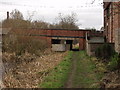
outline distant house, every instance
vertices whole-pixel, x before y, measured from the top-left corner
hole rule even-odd
[[[120,53],[120,1],[118,2],[104,2],[104,31],[105,29],[104,33],[106,37],[106,41],[109,43],[114,43],[115,44],[115,48],[116,52]]]

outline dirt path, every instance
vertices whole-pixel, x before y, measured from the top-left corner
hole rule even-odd
[[[88,88],[97,87],[100,85],[96,82],[99,82],[98,77],[97,79],[98,75],[99,74],[95,73],[96,68],[95,65],[96,64],[93,64],[90,57],[88,57],[84,51],[79,51],[81,52],[73,52],[72,57],[72,64],[70,72],[68,78],[67,82],[66,82],[64,87],[67,88]]]
[[[77,67],[76,68],[77,60],[78,60],[77,55],[79,53],[75,52],[74,52],[72,56],[72,62],[71,73],[70,71],[68,79],[65,85],[65,88],[73,88],[73,81]]]

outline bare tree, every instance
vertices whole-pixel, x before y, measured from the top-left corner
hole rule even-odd
[[[31,22],[23,19],[23,15],[19,10],[15,9],[11,11],[13,12],[10,13],[10,18],[8,19],[3,20],[2,23],[2,27],[7,28],[13,28],[11,29],[20,28],[30,28],[31,26]]]
[[[37,21],[33,21],[32,23],[32,27],[35,28],[44,29],[48,29],[49,27],[49,23],[39,20]]]
[[[19,19],[23,20],[24,19],[22,14],[19,10],[15,9],[10,13],[11,19]]]
[[[31,22],[34,15],[36,11],[33,11],[31,14],[28,10],[27,15],[28,13],[27,18],[27,20]]]
[[[76,17],[76,15],[77,14],[73,13],[70,15],[64,15],[60,13],[59,12],[58,20],[59,20],[57,24],[55,24],[56,29],[57,28],[66,29],[79,29],[77,25],[76,24],[77,20],[78,21]]]

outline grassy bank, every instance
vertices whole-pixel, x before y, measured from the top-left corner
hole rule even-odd
[[[54,68],[44,80],[39,86],[39,87],[44,88],[59,88],[63,87],[67,79],[69,71],[70,71],[71,64],[71,60],[72,54],[74,52],[69,51],[68,54],[60,64]]]
[[[74,87],[77,88],[75,87],[84,88],[98,88],[100,83],[100,80],[103,75],[103,72],[102,71],[98,71],[98,67],[96,65],[94,61],[95,58],[87,56],[85,52],[83,51],[79,52],[77,52],[77,58],[76,56],[77,61],[76,70],[74,77],[73,84],[73,89]]]

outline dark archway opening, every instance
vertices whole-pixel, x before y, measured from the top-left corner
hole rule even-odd
[[[70,44],[70,50],[73,51],[79,51],[79,45],[78,41],[74,40],[66,40],[66,44]]]
[[[52,44],[60,44],[61,40],[56,39],[52,39]]]
[[[72,50],[75,51],[79,51],[79,41],[78,40],[74,40],[72,46],[73,47]]]
[[[73,40],[66,40],[66,44],[69,44],[70,46],[70,50],[72,50],[72,46]]]

